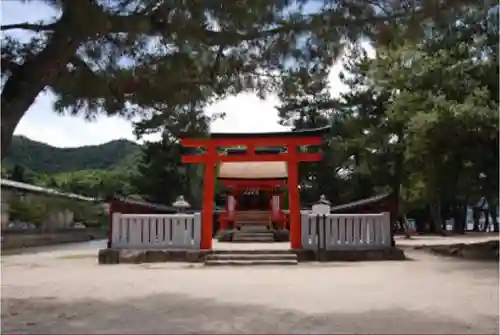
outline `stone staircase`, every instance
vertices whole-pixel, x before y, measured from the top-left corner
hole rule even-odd
[[[207,255],[205,259],[205,266],[245,266],[268,265],[280,266],[289,265],[297,265],[298,263],[297,255],[291,251],[285,250],[229,250],[225,251],[219,250]]]
[[[273,230],[269,230],[271,223],[269,211],[250,210],[248,211],[235,212],[235,226],[239,228],[232,232],[232,242],[241,243],[270,243],[275,241]]]
[[[266,243],[275,242],[273,231],[263,227],[259,226],[256,227],[247,225],[241,227],[241,229],[234,232],[233,235],[232,242],[241,243]]]
[[[237,227],[251,226],[254,228],[259,228],[257,227],[266,228],[271,225],[271,216],[269,211],[257,210],[249,210],[245,211],[236,211],[234,218],[236,228]]]

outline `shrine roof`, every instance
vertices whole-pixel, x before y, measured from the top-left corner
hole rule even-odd
[[[310,129],[294,130],[287,132],[278,132],[256,133],[211,133],[209,138],[216,139],[242,138],[285,138],[304,137],[308,137],[321,136],[329,132],[331,126],[325,126],[325,127]]]
[[[332,207],[331,206],[330,212],[333,213],[345,210],[353,209],[361,206],[377,204],[382,201],[387,199],[393,195],[392,191],[386,193],[377,195],[348,203],[339,205]]]
[[[257,180],[282,179],[286,179],[288,177],[287,170],[287,166],[285,162],[281,162],[225,162],[220,164],[218,179],[223,179]]]
[[[105,201],[109,203],[112,202],[118,202],[122,204],[135,206],[143,208],[146,208],[159,211],[166,213],[176,213],[177,209],[172,206],[168,206],[163,204],[153,203],[141,200],[134,199],[112,194],[114,195],[109,195],[105,197]]]

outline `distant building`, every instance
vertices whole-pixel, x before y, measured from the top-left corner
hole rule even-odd
[[[48,198],[64,198],[77,201],[90,202],[98,202],[96,199],[75,194],[62,192],[55,189],[47,188],[10,180],[6,179],[0,179],[1,201],[1,228],[3,229],[7,228],[10,222],[10,204],[15,197],[30,197],[35,203],[37,199]],[[51,211],[46,219],[44,224],[44,228],[67,228],[74,222],[74,213],[69,209]]]

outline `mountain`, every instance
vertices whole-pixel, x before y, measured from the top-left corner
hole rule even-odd
[[[115,140],[99,145],[86,146],[71,148],[60,148],[49,145],[45,143],[34,141],[24,136],[14,136],[11,146],[3,162],[6,166],[21,165],[37,173],[51,173],[68,172],[80,170],[105,170],[114,169],[134,161],[140,152],[140,146],[136,143],[125,139]]]

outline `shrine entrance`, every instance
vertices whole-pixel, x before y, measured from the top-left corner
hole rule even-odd
[[[259,190],[258,189],[254,191],[243,191],[240,195],[235,197],[235,199],[238,204],[238,210],[267,210],[269,206],[269,203],[271,199],[271,194],[269,191]]]
[[[234,176],[221,180],[225,185],[230,187],[235,193],[227,197],[228,213],[231,214],[230,209],[235,209],[234,205],[244,193],[255,192],[238,204],[251,209],[263,207],[265,201],[276,200],[273,204],[282,204],[283,192],[278,192],[286,185],[288,192],[289,213],[287,217],[287,226],[290,232],[291,249],[302,249],[301,234],[300,199],[299,191],[298,164],[302,162],[315,162],[321,160],[322,156],[319,152],[312,153],[306,151],[306,147],[322,145],[323,135],[328,131],[329,127],[315,129],[289,132],[244,134],[234,133],[212,133],[209,138],[197,138],[181,137],[181,143],[183,147],[198,149],[199,154],[185,155],[181,158],[183,163],[204,164],[204,177],[202,214],[201,249],[212,249],[212,242],[216,165],[231,163],[241,163],[235,168],[251,171],[241,178],[244,173],[240,171],[240,177]],[[282,178],[268,177],[265,172],[271,170],[285,169],[286,177]],[[263,165],[267,165],[265,169],[261,169]],[[259,163],[261,168],[257,169]]]

